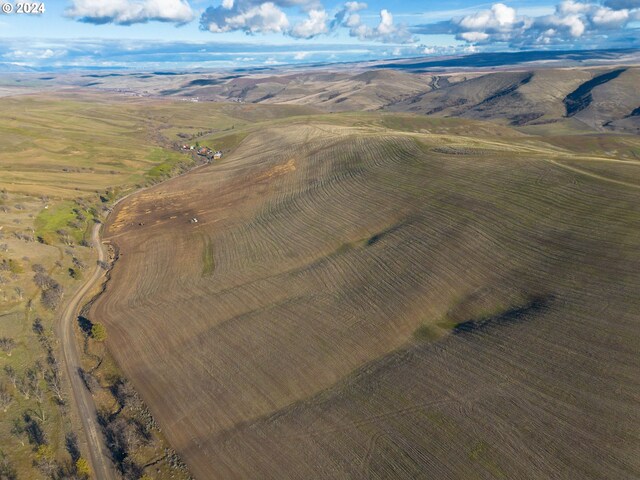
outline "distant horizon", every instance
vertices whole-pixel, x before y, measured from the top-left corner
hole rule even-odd
[[[243,63],[236,63],[231,57],[244,53],[249,44],[233,43],[223,44],[229,50],[216,52],[202,52],[202,47],[212,46],[221,47],[221,43],[180,42],[179,46],[189,45],[199,47],[199,51],[189,52],[182,51],[178,54],[182,61],[164,62],[136,62],[124,61],[107,65],[86,65],[78,63],[32,66],[0,61],[0,72],[9,73],[43,73],[122,72],[147,72],[151,73],[174,72],[256,71],[262,70],[318,68],[377,63],[383,68],[397,68],[404,63],[415,66],[414,60],[434,68],[492,68],[510,65],[510,59],[516,64],[523,62],[560,62],[567,61],[564,57],[569,56],[568,61],[583,62],[593,62],[597,65],[620,61],[619,56],[611,59],[602,54],[618,55],[640,53],[640,47],[632,48],[606,48],[526,50],[501,50],[474,52],[456,52],[432,54],[420,54],[392,56],[383,51],[380,55],[376,56],[377,49],[348,50],[343,59],[307,61],[308,55],[296,59],[297,52],[289,53],[287,45],[262,45],[265,50],[250,52],[255,58],[243,58]],[[217,61],[188,59],[189,54],[200,59],[209,55],[225,58]],[[318,45],[306,53],[323,53],[330,45]],[[116,50],[115,57],[127,54]],[[0,55],[4,46],[0,41]],[[170,42],[171,46],[175,48],[177,44]],[[274,60],[279,56],[283,61]],[[78,39],[81,42],[90,39]],[[174,55],[173,51],[167,55]]]
[[[17,14],[15,1],[0,0],[12,13],[0,15],[0,65],[37,70],[75,68],[95,69],[222,68],[331,63],[470,54],[482,52],[511,52],[537,50],[588,50],[640,48],[640,0],[520,0],[480,3],[469,0],[451,0],[444,8],[439,4],[414,0],[393,4],[380,0],[366,2],[327,0],[69,0],[35,2],[45,8],[42,14]]]

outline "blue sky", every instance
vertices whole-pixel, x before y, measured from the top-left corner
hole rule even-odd
[[[369,2],[318,0],[44,0],[45,14],[0,14],[0,63],[29,67],[180,68],[246,66],[378,59],[383,58],[527,49],[578,49],[640,46],[640,0],[557,1],[523,0],[484,3],[471,0],[453,0],[446,2],[373,0]],[[0,4],[9,3],[15,9],[17,0],[0,0]]]

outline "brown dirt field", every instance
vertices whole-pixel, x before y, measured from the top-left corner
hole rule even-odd
[[[640,477],[640,333],[639,189],[606,180],[606,164],[600,165],[597,178],[544,160],[549,151],[527,139],[525,155],[514,138],[513,152],[493,150],[488,156],[438,154],[429,135],[345,127],[327,129],[308,121],[276,126],[250,135],[226,160],[154,187],[120,203],[107,226],[104,239],[117,245],[120,255],[105,293],[94,303],[91,319],[107,323],[109,348],[197,479],[405,478],[624,479]],[[640,184],[640,169],[627,169],[626,183]]]

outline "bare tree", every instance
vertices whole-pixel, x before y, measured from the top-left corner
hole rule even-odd
[[[12,338],[7,337],[4,337],[0,338],[0,349],[3,351],[10,357],[12,353],[12,351],[15,347],[16,343],[15,342]]]
[[[27,379],[23,376],[17,378],[16,385],[17,390],[18,390],[23,397],[28,400],[29,399],[31,394],[31,390],[30,385]]]
[[[16,383],[16,387],[25,399],[29,399],[33,394],[37,400],[41,401],[42,396],[42,392],[40,388],[38,383],[37,372],[34,368],[28,368],[24,375],[18,378]]]
[[[104,261],[97,261],[97,265],[104,270],[109,270],[109,263],[108,263]]]
[[[73,241],[71,236],[67,230],[63,229],[59,229],[56,233],[59,235],[62,242],[67,245],[72,245]]]
[[[60,376],[57,368],[53,368],[45,372],[45,380],[48,386],[51,391],[55,396],[60,405],[65,404],[64,400],[63,393]]]
[[[55,310],[61,302],[64,292],[64,290],[62,286],[56,282],[54,286],[43,291],[41,295],[41,300],[44,307],[50,310]]]
[[[100,385],[96,379],[91,373],[86,371],[79,367],[78,372],[86,387],[92,394],[97,390]]]
[[[0,408],[2,408],[5,413],[13,401],[13,396],[7,388],[5,384],[0,384]]]
[[[15,292],[18,297],[19,300],[23,300],[24,296],[24,291],[21,287],[17,286],[14,289]]]
[[[49,289],[57,283],[57,282],[44,272],[39,271],[34,275],[33,280],[37,287],[43,290]]]
[[[16,387],[16,384],[18,379],[17,374],[14,368],[10,365],[5,365],[4,369],[7,376],[14,387]]]
[[[36,372],[37,377],[44,379],[44,367],[40,359],[39,359],[35,361],[34,365],[34,369]]]
[[[17,480],[18,478],[17,472],[13,465],[9,461],[5,454],[0,449],[0,479],[5,480]]]
[[[37,273],[46,273],[46,271],[45,267],[41,264],[33,264],[32,266],[32,270]]]
[[[85,263],[80,259],[74,256],[72,260],[73,263],[75,267],[76,267],[79,269],[86,269],[87,267]]]
[[[41,395],[35,397],[38,404],[37,408],[33,410],[36,419],[42,424],[44,424],[48,418],[46,410],[43,404],[44,397],[41,393]]]

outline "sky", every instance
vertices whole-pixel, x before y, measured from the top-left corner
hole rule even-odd
[[[508,51],[546,49],[640,48],[640,0],[560,0],[506,0],[502,2],[406,0],[337,1],[329,0],[42,0],[44,13],[17,13],[21,0],[0,0],[4,13],[0,14],[0,65],[27,68],[126,68],[135,69],[182,68],[187,69],[355,61],[405,57],[463,54],[486,51]]]

